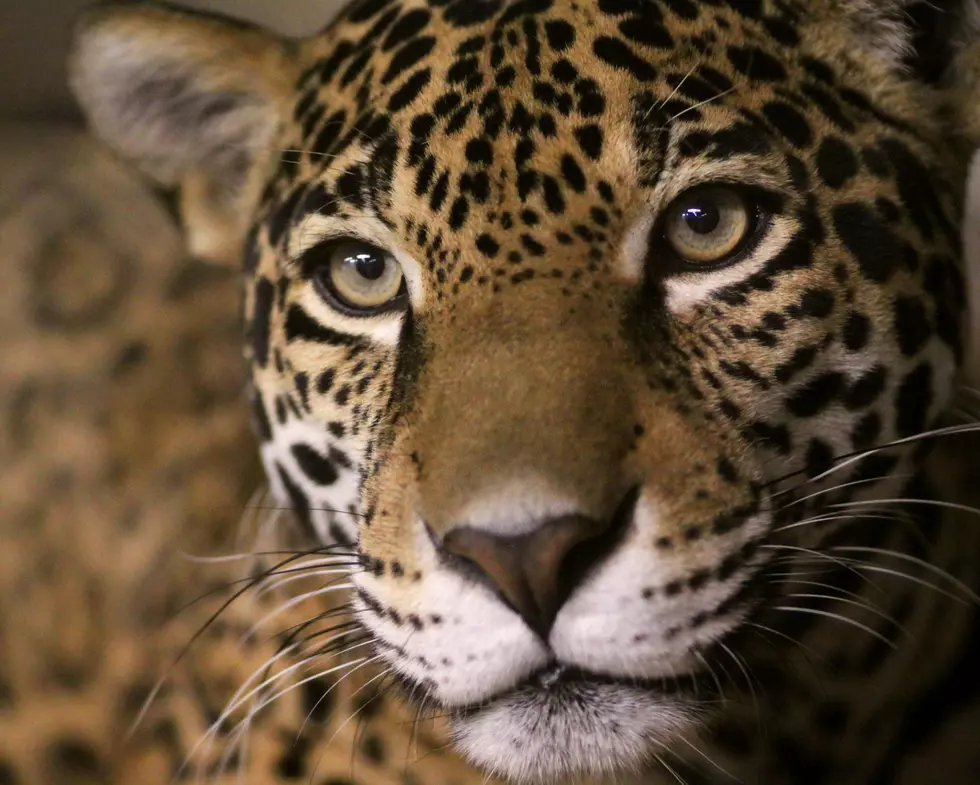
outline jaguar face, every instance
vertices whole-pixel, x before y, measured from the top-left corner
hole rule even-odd
[[[240,80],[212,66],[205,89],[185,75],[169,84],[209,109],[201,138],[224,140],[195,165],[222,174],[223,202],[195,185],[188,214],[202,244],[215,233],[195,204],[229,206],[231,235],[245,227],[247,347],[257,430],[272,489],[306,524],[312,542],[344,542],[359,552],[354,611],[386,664],[413,691],[452,714],[457,745],[476,763],[517,780],[536,780],[634,769],[711,720],[710,665],[779,587],[766,568],[847,523],[825,515],[823,526],[800,526],[840,501],[883,494],[911,459],[908,449],[876,450],[926,430],[947,402],[960,350],[959,187],[938,127],[922,116],[933,95],[897,64],[903,40],[889,16],[871,34],[833,3],[554,0],[360,1],[320,35],[288,48],[253,31],[221,30],[221,41],[246,40],[251,71]],[[95,23],[83,65],[142,30],[135,11]],[[218,23],[165,17],[186,54]],[[81,69],[80,91],[98,92],[97,68]],[[111,97],[89,103],[97,126]],[[170,74],[155,61],[154,84]]]

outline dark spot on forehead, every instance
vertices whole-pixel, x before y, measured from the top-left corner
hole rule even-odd
[[[639,81],[654,81],[657,76],[657,70],[650,62],[640,56],[624,42],[619,39],[608,36],[600,36],[594,41],[593,50],[597,57],[616,69],[628,72]]]
[[[858,173],[859,164],[858,159],[851,146],[838,137],[827,137],[822,141],[818,151],[816,163],[818,172],[825,184],[834,189],[838,189],[842,187]]]
[[[784,102],[769,102],[763,108],[763,113],[765,117],[775,128],[781,134],[794,146],[798,148],[806,148],[812,140],[812,132],[808,122],[801,112]]]
[[[737,71],[752,80],[768,82],[776,82],[785,80],[787,76],[784,66],[772,55],[755,46],[730,46],[727,51],[729,60]]]

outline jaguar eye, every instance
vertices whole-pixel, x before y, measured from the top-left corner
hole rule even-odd
[[[377,247],[357,241],[341,241],[328,247],[326,257],[317,264],[313,274],[317,284],[342,306],[356,312],[368,313],[382,311],[403,293],[404,274],[401,267],[392,255]]]
[[[722,186],[706,186],[692,189],[679,197],[668,208],[663,225],[664,237],[681,260],[692,266],[713,266],[726,261],[740,249],[751,231],[755,216],[754,212],[739,193],[735,189]]]

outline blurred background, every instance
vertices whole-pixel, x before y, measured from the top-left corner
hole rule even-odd
[[[0,0],[0,118],[11,120],[77,120],[78,116],[64,83],[64,59],[72,22],[81,9],[93,4],[92,0]],[[345,0],[178,0],[172,4],[225,13],[265,24],[287,35],[301,35],[316,31],[328,21]]]
[[[65,62],[73,22],[88,0],[0,0],[0,617],[0,782],[24,785],[167,785],[173,774],[164,700],[153,703],[161,717],[145,721],[131,743],[139,755],[125,756],[120,746],[146,693],[203,621],[192,614],[170,626],[175,611],[205,593],[208,580],[223,584],[234,578],[189,562],[186,556],[250,549],[228,541],[250,517],[248,502],[261,482],[243,394],[238,270],[192,259],[184,248],[170,200],[88,137],[66,86]],[[289,36],[313,32],[330,22],[343,0],[179,0],[174,4],[229,14],[265,24]]]

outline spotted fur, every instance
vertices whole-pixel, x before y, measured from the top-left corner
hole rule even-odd
[[[163,9],[119,9],[94,16],[79,38],[73,80],[95,128],[155,176],[183,186],[187,226],[203,251],[243,256],[249,394],[268,480],[277,499],[294,510],[310,543],[353,548],[354,615],[385,665],[411,693],[450,713],[456,747],[490,772],[525,781],[681,769],[690,782],[917,782],[923,712],[945,728],[940,688],[970,641],[978,567],[974,529],[929,503],[952,495],[927,483],[928,434],[948,421],[967,348],[965,281],[960,245],[966,159],[975,125],[949,98],[970,93],[969,42],[944,34],[937,71],[921,60],[913,3],[764,0],[358,0],[321,34],[298,43]],[[661,230],[670,205],[693,187],[720,183],[745,190],[759,211],[755,232],[731,264],[695,271],[673,263]],[[389,308],[367,315],[337,304],[322,279],[338,237],[383,248],[404,274],[405,292]],[[554,575],[555,614],[532,618],[488,560],[491,549],[532,561],[573,519],[593,527]],[[455,543],[467,536],[483,544],[464,559]],[[968,601],[951,610],[932,583]],[[964,4],[962,30],[976,9]]]

